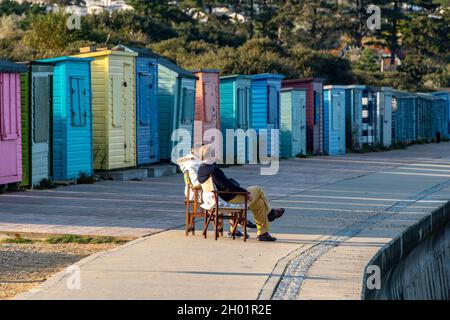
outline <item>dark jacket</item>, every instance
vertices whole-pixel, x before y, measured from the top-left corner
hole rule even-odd
[[[231,179],[227,178],[222,170],[215,164],[210,165],[206,164],[201,164],[198,171],[198,182],[202,183],[206,182],[211,176],[217,191],[240,192],[247,192],[247,190],[241,187],[235,182]],[[225,201],[230,201],[237,195],[229,194],[221,194],[220,197]]]

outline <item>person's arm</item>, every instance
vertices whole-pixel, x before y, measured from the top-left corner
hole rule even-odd
[[[218,188],[219,189],[227,191],[236,192],[246,192],[247,190],[241,187],[231,183],[224,173],[220,168],[215,165],[214,164],[214,169],[213,169],[211,174],[214,182]]]

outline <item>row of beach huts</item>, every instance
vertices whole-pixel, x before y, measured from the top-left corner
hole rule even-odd
[[[81,48],[80,54],[22,63],[0,60],[0,185],[19,184],[29,187],[37,186],[43,179],[64,180],[77,179],[81,174],[92,175],[94,170],[104,171],[150,165],[171,160],[172,147],[178,142],[172,140],[172,131],[183,128],[192,133],[192,140],[201,141],[203,132],[211,127],[224,131],[228,129],[280,129],[279,149],[281,157],[288,158],[310,154],[342,155],[348,150],[361,150],[367,146],[390,146],[397,143],[412,143],[416,141],[432,141],[437,135],[444,139],[449,136],[450,92],[440,92],[431,94],[399,92],[387,87],[323,85],[323,79],[315,78],[288,80],[278,74],[236,75],[220,76],[220,71],[207,69],[188,71],[146,49],[130,48],[121,45],[111,49]],[[194,129],[194,122],[202,122],[200,129]]]

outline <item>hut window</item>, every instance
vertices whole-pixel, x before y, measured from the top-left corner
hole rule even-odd
[[[269,86],[268,93],[268,121],[267,119],[268,124],[277,124],[278,120],[278,93],[275,86]]]
[[[195,91],[187,88],[183,88],[182,95],[182,104],[183,102],[182,109],[182,123],[191,123],[193,120],[195,108]]]
[[[238,127],[242,129],[247,129],[248,121],[248,89],[238,89],[238,102],[237,109],[238,123]]]
[[[50,93],[51,87],[51,80],[50,76],[35,76],[33,82],[33,103],[32,107],[33,113],[33,135],[35,143],[47,143],[49,139],[49,123],[50,107],[51,97]]]
[[[18,105],[16,89],[17,87],[18,77],[14,74],[4,74],[0,76],[0,118],[1,140],[15,140],[18,136],[18,126],[17,109]]]
[[[111,85],[112,107],[112,125],[115,127],[121,127],[122,123],[122,100],[124,92],[122,91],[124,87],[123,86],[123,77],[119,75],[113,75],[111,78]]]
[[[86,108],[86,97],[87,93],[86,89],[84,85],[83,79],[79,78],[70,78],[70,84],[71,106],[71,118],[73,126],[86,126],[86,119],[87,115]]]
[[[314,124],[315,124],[319,123],[320,115],[320,108],[319,110],[320,102],[320,96],[319,92],[315,91],[314,92],[314,109],[313,107],[314,115]]]

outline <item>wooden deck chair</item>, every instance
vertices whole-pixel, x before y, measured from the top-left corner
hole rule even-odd
[[[212,178],[209,178],[205,183],[201,184],[203,196],[203,203],[200,205],[204,212],[204,221],[203,234],[205,238],[207,238],[207,234],[210,223],[213,222],[215,240],[219,238],[219,233],[223,235],[223,221],[226,219],[231,221],[231,231],[233,239],[235,239],[235,234],[240,223],[243,227],[244,241],[246,241],[247,235],[247,222],[248,200],[248,192],[233,192],[219,191],[215,190]],[[244,204],[232,204],[221,201],[219,197],[221,194],[227,194],[242,195],[246,198]]]
[[[195,228],[196,218],[203,218],[204,216],[203,210],[201,206],[202,202],[202,190],[201,186],[194,186],[191,181],[187,172],[185,172],[184,175],[185,186],[186,190],[185,195],[185,204],[186,220],[185,233],[187,237],[191,233],[195,236]]]

